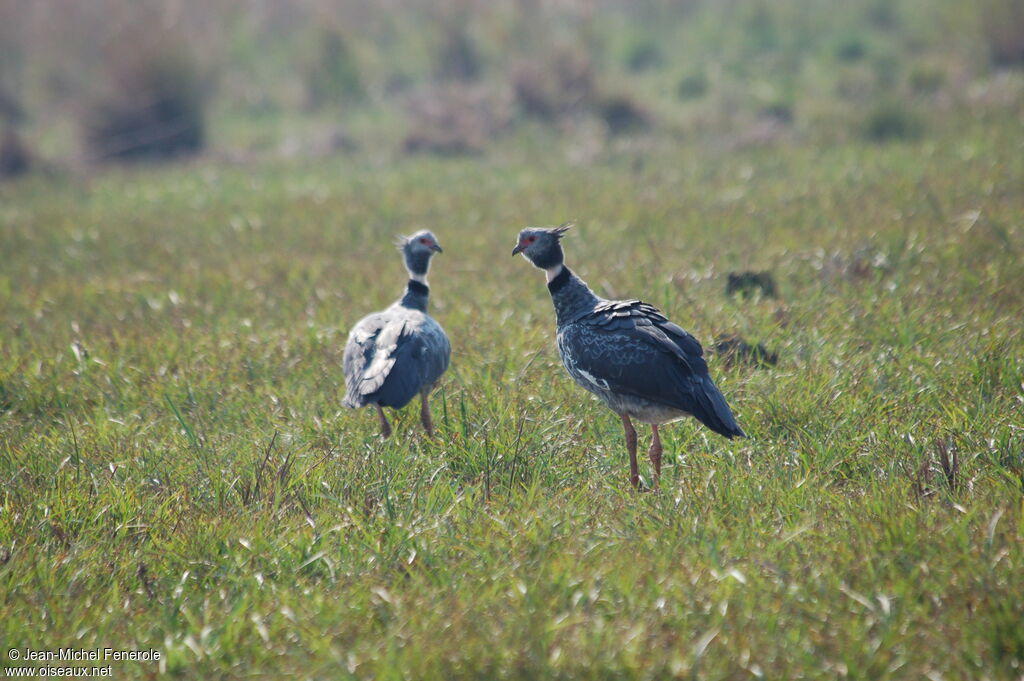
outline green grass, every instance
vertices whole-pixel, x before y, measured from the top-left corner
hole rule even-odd
[[[149,678],[163,670],[187,678],[695,678],[1016,679],[1024,672],[1024,434],[1021,429],[1024,166],[1018,117],[1008,115],[906,143],[750,149],[724,155],[700,144],[612,150],[583,167],[549,151],[516,151],[473,160],[408,159],[386,164],[354,157],[236,167],[210,163],[21,182],[0,189],[0,640],[5,648],[157,648],[163,663],[114,663],[114,678]],[[665,428],[666,465],[660,493],[632,493],[619,420],[569,381],[554,352],[553,315],[541,275],[509,254],[518,228],[577,220],[566,242],[569,262],[600,294],[646,298],[709,345],[716,335],[735,331],[780,353],[771,369],[710,365],[750,439],[730,443],[689,421]],[[381,442],[373,413],[341,410],[341,356],[349,325],[398,296],[404,277],[391,236],[421,227],[436,231],[446,251],[434,262],[432,311],[453,339],[453,366],[432,399],[439,437],[423,439],[413,408],[398,417],[393,439]],[[779,300],[730,299],[723,294],[729,270],[771,269],[780,287]],[[960,465],[943,472],[943,451]]]

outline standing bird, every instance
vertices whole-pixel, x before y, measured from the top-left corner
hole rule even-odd
[[[699,342],[679,326],[671,322],[654,307],[638,300],[614,301],[601,299],[565,265],[560,240],[571,224],[555,228],[528,228],[521,231],[513,255],[521,253],[534,266],[545,271],[556,315],[558,348],[564,365],[570,375],[580,386],[596,395],[622,419],[630,462],[630,482],[638,488],[637,436],[631,418],[651,425],[653,439],[648,453],[653,466],[655,486],[660,476],[662,448],[658,429],[659,425],[692,415],[712,430],[729,438],[745,435],[736,422],[723,396],[710,377]]]
[[[401,409],[419,392],[421,399],[421,421],[428,435],[433,436],[433,426],[427,396],[448,367],[451,353],[449,340],[440,325],[427,314],[429,288],[426,280],[431,257],[443,251],[433,233],[424,230],[407,237],[400,237],[397,245],[402,252],[409,278],[404,295],[385,310],[368,315],[359,321],[349,334],[343,361],[347,392],[343,404],[351,409],[373,404],[377,409],[383,438],[389,437],[392,431],[382,407]]]

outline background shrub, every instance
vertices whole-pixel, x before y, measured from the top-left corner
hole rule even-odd
[[[436,76],[442,80],[474,81],[480,78],[483,72],[483,63],[475,42],[466,23],[459,23],[448,27],[445,31],[440,50],[437,59]]]
[[[1024,0],[984,0],[980,3],[982,32],[987,44],[992,63],[997,66],[1015,66],[1024,65]]]
[[[626,59],[626,65],[629,70],[633,72],[638,72],[655,69],[663,66],[665,59],[661,49],[658,44],[652,41],[641,41],[633,45],[629,50]]]
[[[793,104],[791,101],[780,99],[773,99],[763,104],[758,110],[758,116],[775,120],[779,122],[788,124],[794,121],[795,116]]]
[[[339,30],[331,29],[323,32],[320,39],[317,55],[307,74],[307,97],[310,108],[318,108],[328,105],[337,105],[359,100],[363,97],[364,91],[358,63],[352,50],[348,39]]]
[[[453,82],[428,88],[415,95],[409,102],[409,114],[412,121],[410,130],[402,144],[407,153],[430,153],[442,155],[455,155],[474,154],[482,151],[489,140],[502,132],[511,121],[511,103],[508,94],[493,91],[483,86]]]
[[[606,125],[610,133],[614,135],[639,132],[649,129],[653,125],[654,119],[650,111],[627,94],[620,93],[605,96],[597,103],[596,110],[598,115]]]
[[[923,133],[923,123],[919,116],[908,108],[906,104],[891,100],[884,100],[871,110],[867,116],[864,125],[864,136],[869,140],[875,142],[881,142],[916,139]]]
[[[706,94],[709,88],[709,83],[707,75],[702,71],[686,75],[680,81],[677,87],[677,95],[680,100],[689,100],[701,98]]]
[[[836,55],[839,60],[846,62],[854,62],[863,59],[867,53],[867,45],[861,36],[848,36],[839,43],[836,48]]]
[[[27,173],[30,169],[32,162],[31,154],[19,135],[11,128],[7,128],[0,139],[0,179],[4,179],[18,176]]]
[[[145,49],[139,54],[122,54],[118,61],[110,66],[110,81],[106,91],[91,106],[85,121],[85,140],[89,151],[95,158],[128,160],[163,159],[194,154],[202,150],[205,140],[204,110],[206,99],[198,68],[188,53],[180,49],[156,48],[152,50]]]
[[[22,106],[18,99],[12,94],[0,87],[0,120],[5,120],[10,123],[15,123],[24,120],[25,116]]]
[[[512,81],[516,97],[521,109],[528,115],[548,120],[554,119],[579,110],[590,102],[594,96],[595,78],[591,60],[584,51],[561,46],[548,55],[542,55],[521,61],[514,69]]]
[[[908,84],[910,88],[915,94],[924,95],[932,94],[941,90],[946,83],[947,79],[945,71],[941,68],[937,66],[924,64],[914,66],[908,75]]]

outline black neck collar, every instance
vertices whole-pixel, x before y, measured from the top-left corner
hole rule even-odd
[[[547,284],[550,293],[553,295],[563,288],[570,280],[572,275],[569,268],[563,265],[560,273]]]
[[[407,290],[413,293],[424,295],[429,295],[429,288],[427,285],[412,279],[409,279],[407,285]]]

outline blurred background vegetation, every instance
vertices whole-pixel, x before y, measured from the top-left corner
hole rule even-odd
[[[357,153],[388,158],[402,154],[489,154],[526,144],[586,163],[619,146],[683,138],[723,150],[785,142],[824,144],[863,139],[871,143],[916,138],[970,117],[1019,112],[1024,98],[1024,0],[469,0],[421,1],[304,0],[299,2],[208,0],[2,0],[0,8],[0,174],[13,175],[39,167],[61,168],[117,160],[182,157],[200,153],[241,161],[253,158]]]

